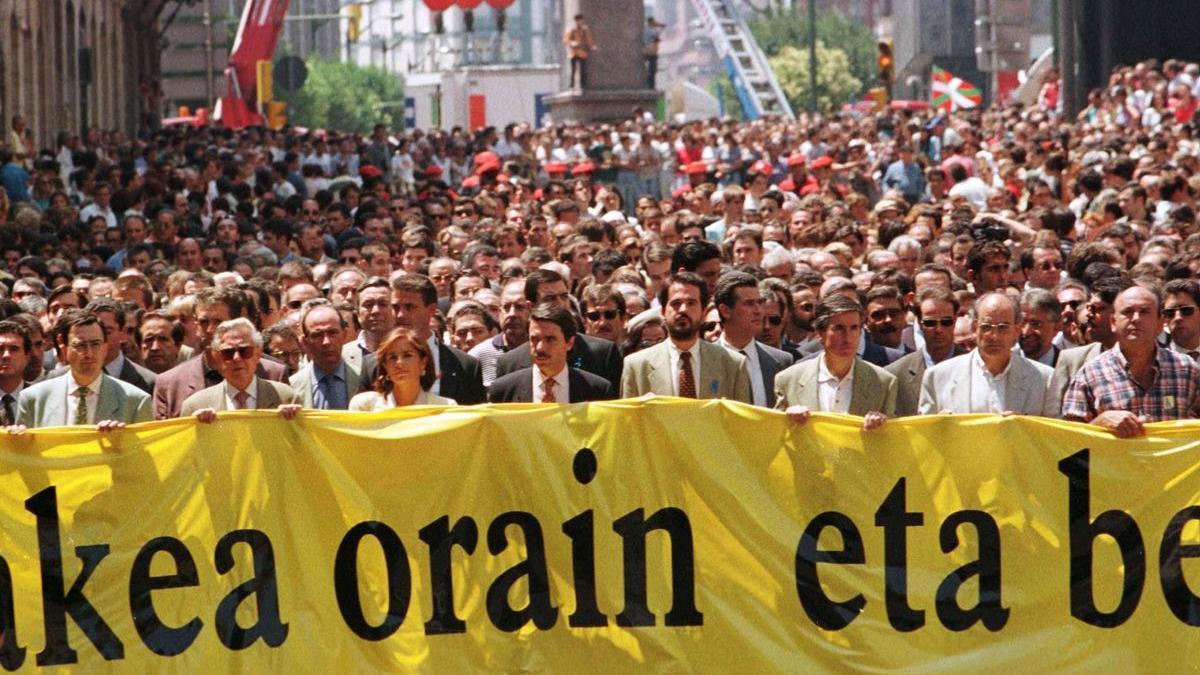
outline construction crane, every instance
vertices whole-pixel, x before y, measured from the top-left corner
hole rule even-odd
[[[691,0],[693,6],[713,44],[731,80],[746,119],[755,119],[767,115],[780,115],[794,120],[794,113],[783,92],[764,54],[758,45],[743,17],[731,0]]]

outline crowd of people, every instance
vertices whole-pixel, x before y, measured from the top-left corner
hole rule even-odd
[[[1096,424],[1122,438],[1142,434],[1146,423],[1200,415],[1200,245],[1195,204],[1200,197],[1200,65],[1166,61],[1119,68],[1078,117],[1061,116],[1050,86],[1035,105],[956,111],[847,112],[789,120],[660,122],[639,111],[620,123],[396,132],[380,126],[367,137],[324,131],[172,127],[132,140],[113,132],[61,133],[54,149],[35,150],[19,115],[0,150],[0,422],[13,433],[71,423],[109,430],[138,421],[188,416],[213,424],[220,410],[274,409],[291,420],[301,408],[379,410],[400,406],[522,401],[565,403],[650,395],[732,399],[784,411],[797,424],[814,412],[855,413],[870,430],[896,417],[942,413],[997,413],[1057,417]]]

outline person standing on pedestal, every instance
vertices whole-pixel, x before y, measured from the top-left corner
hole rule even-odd
[[[662,30],[666,25],[657,21],[652,17],[647,17],[647,22],[643,32],[642,52],[645,62],[647,74],[647,88],[653,90],[656,86],[656,78],[659,44],[661,40]]]
[[[591,31],[585,22],[582,14],[575,14],[574,19],[574,25],[565,32],[564,41],[569,50],[571,67],[570,88],[587,89],[587,72],[586,63],[591,53],[598,50]],[[576,83],[578,73],[578,87]]]

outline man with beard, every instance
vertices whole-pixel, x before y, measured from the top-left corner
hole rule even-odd
[[[1056,383],[1059,388],[1058,394],[1060,402],[1073,377],[1083,366],[1109,349],[1117,342],[1112,327],[1113,304],[1120,293],[1134,284],[1124,277],[1113,276],[1096,280],[1085,303],[1078,312],[1081,338],[1086,342],[1081,346],[1061,351],[1055,369]]]
[[[704,278],[692,272],[676,272],[669,279],[659,296],[669,340],[631,355],[625,363],[621,380],[623,399],[649,394],[687,398],[727,398],[752,404],[750,381],[745,358],[718,345],[701,340],[699,334],[701,319],[708,300],[708,287]]]
[[[1051,367],[1055,367],[1060,351],[1059,347],[1053,344],[1053,340],[1060,330],[1061,306],[1057,299],[1051,292],[1038,288],[1033,288],[1024,292],[1021,297],[1022,319],[1018,341],[1022,351],[1027,358]]]
[[[614,387],[605,379],[577,368],[569,367],[567,357],[577,333],[574,316],[560,305],[547,303],[534,308],[529,326],[529,337],[533,366],[515,371],[495,380],[489,390],[489,401],[494,403],[511,402],[573,403],[611,399],[615,397]]]
[[[896,350],[890,354],[897,358],[903,353],[901,345],[904,330],[907,326],[906,315],[898,289],[893,286],[878,286],[867,293],[866,315],[870,341],[878,345]]]
[[[530,304],[525,297],[526,280],[522,278],[512,278],[507,281],[501,289],[500,300],[500,333],[472,348],[468,353],[479,361],[484,385],[489,387],[496,378],[497,362],[502,355],[525,343],[527,339],[527,325],[529,318]]]

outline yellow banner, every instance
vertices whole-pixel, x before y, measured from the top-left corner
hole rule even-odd
[[[822,415],[797,428],[777,413],[727,402],[656,399],[563,407],[529,405],[410,409],[372,415],[308,412],[292,423],[268,413],[233,413],[208,426],[180,420],[147,424],[107,436],[72,430],[41,431],[0,443],[0,664],[9,669],[57,665],[187,671],[301,672],[353,670],[627,672],[633,668],[718,672],[913,670],[944,672],[1034,670],[1170,671],[1196,664],[1200,596],[1200,479],[1196,474],[1200,425],[1152,425],[1148,438],[1122,442],[1092,427],[1040,419],[975,416],[913,418],[864,433],[857,418]]]

